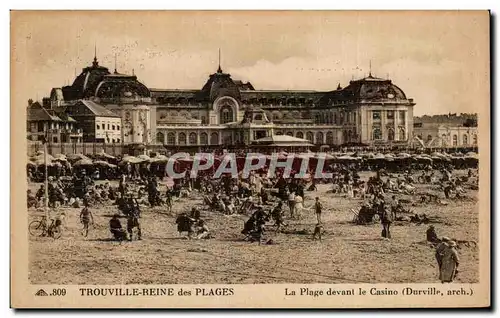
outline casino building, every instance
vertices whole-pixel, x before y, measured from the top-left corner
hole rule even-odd
[[[304,139],[317,146],[354,144],[377,145],[388,145],[407,144],[413,135],[413,111],[414,101],[388,79],[375,78],[371,73],[368,77],[351,81],[344,89],[339,85],[331,91],[295,90],[256,90],[251,83],[234,79],[219,66],[216,72],[210,75],[201,89],[166,89],[148,88],[133,75],[119,74],[116,69],[111,73],[108,68],[100,66],[95,56],[92,65],[84,68],[71,85],[52,89],[50,96],[42,101],[44,106],[72,115],[72,107],[82,100],[89,100],[117,114],[121,119],[121,138],[114,138],[122,143],[141,143],[146,145],[187,146],[215,146],[248,145],[259,139],[275,135],[286,135]]]

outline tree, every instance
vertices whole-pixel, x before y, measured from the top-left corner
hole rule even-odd
[[[473,118],[470,118],[466,119],[465,124],[464,122],[464,127],[477,127],[477,119]]]

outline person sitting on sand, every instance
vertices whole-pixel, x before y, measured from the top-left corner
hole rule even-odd
[[[118,214],[114,214],[112,218],[109,222],[109,225],[110,231],[115,239],[121,241],[126,239],[127,235],[123,228],[119,219],[119,215]]]
[[[198,225],[197,234],[197,239],[206,239],[210,238],[210,232],[208,227],[204,221],[200,219],[198,222],[197,227]]]
[[[440,242],[440,241],[433,225],[430,225],[426,232],[426,238],[428,242],[432,243],[436,243]]]

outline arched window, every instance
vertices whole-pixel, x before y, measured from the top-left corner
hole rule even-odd
[[[478,144],[478,139],[476,134],[474,134],[473,137],[473,144],[476,145]]]
[[[156,135],[156,142],[160,144],[164,144],[165,140],[165,137],[163,133],[162,132],[158,132]]]
[[[219,143],[219,138],[218,133],[214,132],[213,132],[210,137],[210,144],[213,145],[218,145]]]
[[[317,132],[316,135],[316,143],[319,144],[323,144],[324,142],[324,136],[322,132]]]
[[[192,145],[196,145],[198,143],[197,140],[197,134],[193,132],[189,134],[189,144]]]
[[[224,124],[229,123],[234,121],[233,118],[233,111],[232,107],[228,106],[223,106],[220,110],[220,124]]]
[[[286,135],[294,137],[293,136],[293,132],[289,131],[286,133]]]
[[[399,141],[403,141],[406,140],[406,133],[404,128],[400,128],[399,131]]]
[[[453,135],[453,146],[457,146],[458,144],[458,137],[455,133],[455,135]]]
[[[395,137],[395,133],[393,129],[388,129],[388,139],[389,141],[393,141]]]
[[[442,139],[441,142],[442,147],[446,147],[448,143],[447,140],[447,136],[446,134],[442,134],[441,139]]]
[[[299,131],[299,132],[296,133],[296,137],[299,138],[303,139],[304,138],[304,134],[303,133]]]
[[[178,141],[179,145],[186,145],[186,134],[181,132],[182,133],[179,133],[178,137]]]
[[[306,135],[306,139],[312,143],[314,142],[314,134],[311,132],[307,132]]]
[[[332,145],[334,143],[334,139],[333,132],[329,131],[331,132],[327,132],[326,137],[326,144]]]
[[[462,144],[464,145],[468,145],[468,137],[465,133],[463,136]]]
[[[208,143],[208,134],[204,132],[203,131],[200,135],[200,144],[203,145],[207,145]]]
[[[380,128],[374,128],[372,132],[373,137],[372,135],[373,140],[378,140],[382,139],[382,133]]]
[[[175,133],[171,132],[170,131],[167,135],[167,144],[171,145],[175,145],[176,142],[175,137]]]

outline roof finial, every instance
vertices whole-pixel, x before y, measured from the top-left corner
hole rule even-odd
[[[221,51],[219,47],[218,52],[218,68],[217,72],[220,73],[222,73],[221,64]]]
[[[95,51],[94,54],[93,66],[96,67],[98,66],[97,55],[97,50],[96,45],[95,43],[94,50]]]
[[[115,52],[114,58],[115,66],[114,70],[114,74],[118,74],[117,69],[117,55]]]
[[[370,58],[369,65],[369,76],[371,79],[372,75],[371,71],[372,67],[371,64],[371,60]]]

